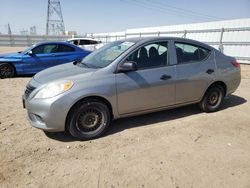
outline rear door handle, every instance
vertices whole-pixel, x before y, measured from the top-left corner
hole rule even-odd
[[[205,72],[208,74],[211,74],[215,71],[213,69],[209,69]]]
[[[163,80],[167,80],[172,78],[170,77],[172,76],[168,75],[165,74],[161,76],[160,79]]]

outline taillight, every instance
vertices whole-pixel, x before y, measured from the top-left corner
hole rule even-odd
[[[239,68],[240,68],[240,63],[235,60],[231,61],[231,63],[234,67]]]

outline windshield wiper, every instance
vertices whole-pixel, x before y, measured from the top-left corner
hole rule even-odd
[[[90,65],[82,62],[79,62],[78,65],[81,66],[82,65],[88,68],[92,68],[89,66]]]
[[[103,68],[103,67],[91,64],[77,61],[74,61],[73,64],[75,65],[82,66],[82,65],[88,68],[92,68],[96,69],[99,68]]]
[[[89,65],[88,65],[85,63],[83,63],[79,61],[75,61],[74,60],[73,65],[78,65],[79,66],[83,65],[88,68],[90,68]]]
[[[86,63],[81,62],[80,65],[83,65],[87,67],[88,68],[92,68],[96,69],[99,68],[103,68],[103,67],[92,64]]]
[[[80,63],[83,65],[87,67],[87,68],[91,68],[90,67],[89,65],[85,63]]]
[[[76,60],[76,61],[73,62],[73,65],[76,65],[80,62]]]
[[[103,68],[103,67],[91,64],[88,64],[93,67],[91,68]]]

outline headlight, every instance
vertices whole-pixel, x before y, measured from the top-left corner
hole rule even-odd
[[[69,90],[71,87],[72,89],[72,87],[74,83],[71,81],[60,81],[62,82],[57,82],[51,83],[46,86],[39,91],[38,92],[35,96],[35,98],[39,98],[42,99],[46,98],[50,98],[65,92]]]

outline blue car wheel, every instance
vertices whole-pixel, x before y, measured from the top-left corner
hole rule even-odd
[[[11,64],[5,63],[1,63],[0,66],[0,77],[1,79],[6,78],[14,77],[15,73],[15,71],[13,67],[14,66],[9,65]]]

